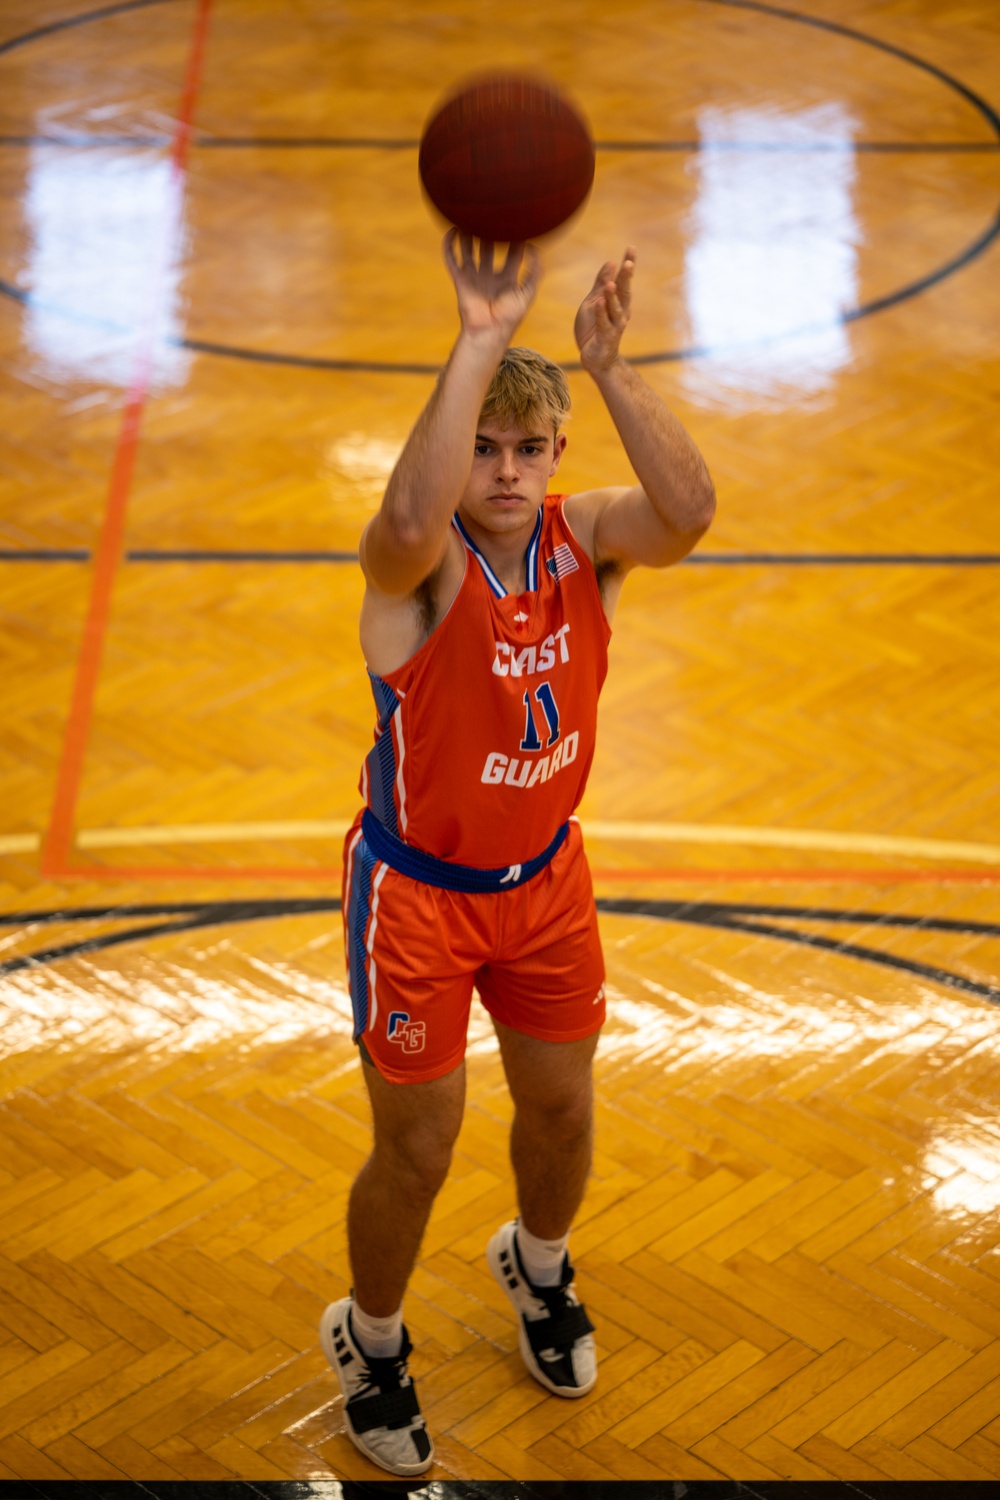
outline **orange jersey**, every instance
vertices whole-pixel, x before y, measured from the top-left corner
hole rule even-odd
[[[465,575],[451,608],[421,648],[400,668],[381,677],[369,672],[378,712],[375,743],[363,766],[360,791],[375,817],[402,841],[442,860],[484,869],[522,862],[544,850],[582,798],[594,752],[598,696],[606,675],[610,630],[602,606],[594,567],[572,534],[563,514],[563,496],[546,496],[527,553],[527,588],[520,596],[508,594],[456,517],[453,522],[467,548]]]

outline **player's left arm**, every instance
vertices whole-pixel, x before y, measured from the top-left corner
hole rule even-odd
[[[633,367],[620,356],[620,342],[630,315],[635,252],[629,247],[617,271],[613,262],[604,264],[577,315],[574,330],[583,366],[601,391],[639,482],[636,486],[595,490],[573,496],[567,503],[567,517],[598,568],[609,564],[625,571],[636,565],[662,567],[677,562],[690,552],[711,524],[715,510],[715,491],[706,464],[687,431]]]

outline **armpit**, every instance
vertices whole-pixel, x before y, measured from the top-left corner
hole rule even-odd
[[[614,582],[619,582],[625,571],[619,561],[609,559],[595,565],[595,571],[599,592],[603,603],[607,601],[607,591]]]
[[[412,599],[425,638],[431,634],[437,623],[437,574],[433,574],[424,579],[413,592]]]

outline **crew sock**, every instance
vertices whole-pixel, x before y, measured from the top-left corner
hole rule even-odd
[[[545,1240],[532,1235],[519,1221],[516,1233],[516,1241],[524,1269],[531,1283],[536,1286],[556,1286],[560,1283],[561,1269],[568,1242],[569,1233],[557,1240]]]
[[[369,1315],[354,1302],[351,1312],[351,1324],[356,1340],[364,1352],[371,1358],[390,1358],[399,1353],[402,1347],[402,1307],[388,1317],[380,1318]]]

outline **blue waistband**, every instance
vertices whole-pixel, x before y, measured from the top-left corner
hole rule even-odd
[[[362,835],[373,854],[392,868],[415,880],[444,889],[474,893],[501,891],[523,885],[547,865],[565,840],[568,832],[568,822],[561,825],[550,844],[538,855],[524,863],[493,869],[479,869],[442,860],[404,843],[393,835],[375,816],[368,807],[364,809],[362,820]]]

